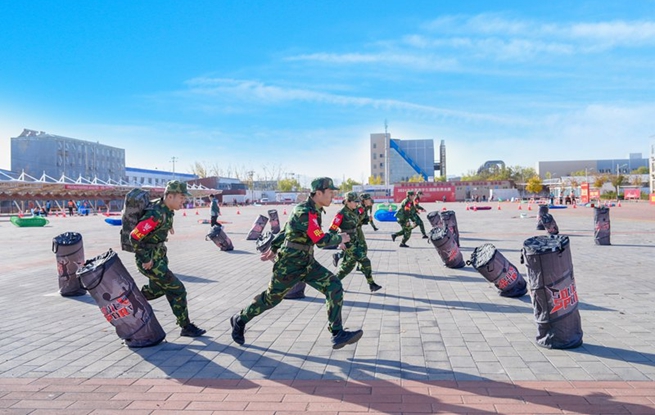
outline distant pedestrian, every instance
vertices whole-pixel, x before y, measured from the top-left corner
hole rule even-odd
[[[328,329],[332,335],[332,349],[338,349],[358,341],[363,334],[362,330],[348,331],[343,328],[342,321],[343,291],[341,281],[332,273],[315,260],[314,246],[322,247],[343,244],[350,241],[349,235],[345,233],[338,234],[324,233],[321,228],[321,216],[325,208],[331,204],[336,189],[331,178],[323,177],[311,181],[311,191],[309,199],[299,204],[294,208],[284,229],[273,241],[270,249],[261,255],[261,261],[275,260],[272,276],[267,289],[255,297],[252,303],[231,317],[232,337],[235,342],[241,345],[245,343],[245,332],[246,324],[259,315],[279,304],[287,293],[299,282],[305,282],[325,295],[329,325]]]
[[[69,200],[67,204],[67,208],[69,213],[69,216],[73,216],[73,212],[75,207],[75,202],[74,204],[73,200]]]
[[[210,197],[211,202],[210,209],[210,218],[211,222],[210,226],[214,226],[217,225],[217,221],[218,217],[220,214],[220,209],[218,203],[218,201],[214,194],[211,194]]]

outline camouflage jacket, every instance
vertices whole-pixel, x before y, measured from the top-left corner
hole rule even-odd
[[[159,199],[152,204],[152,206],[147,209],[130,235],[134,247],[137,260],[142,263],[148,263],[153,257],[154,250],[162,247],[168,236],[169,231],[173,226],[173,222],[174,212],[166,206],[163,199]]]
[[[348,233],[351,239],[349,243],[346,243],[346,248],[348,248],[357,241],[358,230],[361,226],[360,219],[360,211],[361,207],[356,207],[354,211],[348,208],[345,205],[335,216],[329,230],[330,234],[337,234],[339,231]]]
[[[357,213],[359,221],[357,228],[357,237],[359,242],[365,242],[364,232],[363,231],[362,226],[368,224],[372,221],[372,217],[369,216],[369,211],[372,207],[367,207],[359,204],[355,210],[356,214]]]
[[[412,216],[416,214],[416,209],[412,200],[406,197],[401,203],[395,215],[398,220],[408,220],[412,218]]]
[[[299,259],[306,260],[313,257],[313,249],[314,245],[321,247],[337,245],[341,243],[341,238],[338,234],[328,233],[324,233],[321,228],[323,208],[319,209],[310,197],[308,200],[295,206],[291,213],[283,231],[275,237],[270,248],[277,253],[277,261],[288,259]]]
[[[414,203],[415,213],[422,211],[424,212],[426,210],[419,204],[420,202],[420,200],[418,196],[416,196],[413,203]]]

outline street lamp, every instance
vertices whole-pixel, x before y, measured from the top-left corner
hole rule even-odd
[[[178,159],[177,157],[173,156],[170,160],[172,164],[173,181],[174,179],[175,181],[175,164]]]
[[[625,164],[619,166],[617,163],[617,177],[619,176],[620,170],[623,167],[625,167],[629,165]]]
[[[588,178],[588,171],[592,171],[595,169],[591,168],[585,168],[585,171],[586,183],[589,183]]]

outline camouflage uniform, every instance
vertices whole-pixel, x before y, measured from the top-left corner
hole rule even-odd
[[[367,247],[362,227],[364,222],[368,217],[366,210],[363,206],[358,206],[353,210],[345,205],[336,215],[330,228],[330,233],[335,234],[341,231],[349,234],[351,241],[345,244],[344,259],[338,272],[337,277],[342,280],[352,271],[356,264],[359,264],[359,269],[364,275],[371,291],[378,291],[381,287],[374,282],[372,275],[371,263],[367,256]],[[343,203],[357,201],[357,195],[353,192],[348,192]]]
[[[407,247],[406,243],[410,238],[413,227],[411,221],[411,220],[415,213],[415,207],[411,196],[415,195],[413,191],[407,191],[407,197],[401,202],[400,206],[395,215],[398,223],[401,227],[401,231],[392,234],[392,238],[395,242],[396,237],[403,236],[400,246],[403,247]]]
[[[163,198],[156,201],[149,206],[130,235],[135,252],[135,259],[138,270],[149,279],[149,284],[142,287],[141,291],[147,300],[152,300],[165,295],[177,320],[177,324],[184,328],[190,324],[187,303],[187,294],[184,284],[168,269],[167,249],[165,245],[169,232],[173,227],[174,211],[167,207]],[[186,184],[178,181],[172,181],[167,184],[166,193],[180,193],[188,195]],[[142,265],[152,261],[151,269],[145,269]]]
[[[419,204],[420,200],[420,196],[422,195],[422,192],[418,192],[414,200],[414,210],[413,215],[411,219],[419,228],[422,234],[424,239],[427,239],[428,237],[425,231],[424,223],[420,217],[419,212],[421,211],[425,212],[425,209]]]
[[[368,221],[362,224],[370,224],[374,231],[377,231],[378,229],[375,224],[373,218],[374,218],[373,209],[373,205],[368,206],[364,205],[363,201],[367,199],[371,200],[370,194],[366,193],[362,193],[360,197],[362,201],[362,205],[364,208],[366,212],[365,212],[368,219]]]
[[[313,252],[315,245],[321,248],[330,245],[337,245],[341,243],[341,236],[330,233],[324,233],[321,229],[321,215],[324,209],[319,209],[311,198],[306,201],[295,206],[283,231],[273,240],[271,248],[276,254],[276,260],[273,270],[273,274],[267,290],[258,295],[249,306],[242,310],[239,315],[241,322],[247,323],[253,318],[274,307],[281,302],[285,294],[297,283],[303,281],[325,295],[330,332],[338,332],[343,329],[341,315],[343,300],[343,289],[339,279],[315,260]]]

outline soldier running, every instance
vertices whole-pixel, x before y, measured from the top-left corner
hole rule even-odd
[[[147,300],[153,300],[165,295],[177,320],[177,324],[182,327],[180,336],[193,337],[200,337],[207,331],[199,328],[188,319],[187,293],[184,284],[168,269],[167,249],[165,245],[169,232],[174,235],[173,221],[174,211],[182,208],[187,196],[192,196],[188,193],[186,183],[175,181],[169,181],[166,186],[164,196],[152,204],[152,207],[147,209],[130,235],[135,252],[136,265],[139,271],[149,279],[149,284],[142,287],[141,291]]]
[[[245,326],[253,318],[274,307],[282,301],[284,296],[296,283],[303,281],[325,295],[329,325],[328,329],[332,335],[331,343],[334,350],[356,342],[362,337],[363,330],[347,331],[342,327],[343,290],[341,281],[332,273],[315,260],[313,251],[315,245],[321,248],[330,245],[343,245],[351,240],[347,233],[336,234],[323,232],[321,228],[321,216],[325,207],[330,205],[334,196],[334,190],[338,190],[328,176],[312,180],[310,197],[307,201],[300,203],[294,208],[284,229],[274,240],[270,249],[261,255],[262,261],[275,259],[272,278],[267,289],[255,297],[251,304],[231,317],[232,337],[235,342],[241,345],[245,343]]]
[[[425,231],[424,223],[420,217],[419,213],[427,211],[420,205],[420,198],[423,194],[423,191],[418,191],[414,200],[414,211],[411,220],[415,223],[414,227],[418,226],[423,236],[421,237],[426,240],[428,237]]]
[[[395,241],[398,236],[403,236],[402,240],[399,246],[402,247],[410,247],[405,243],[410,239],[413,227],[411,221],[415,211],[414,201],[415,195],[414,191],[407,191],[405,199],[401,202],[400,206],[395,215],[398,223],[401,227],[401,230],[391,235],[393,241]]]
[[[342,280],[352,271],[356,264],[360,265],[359,269],[364,275],[369,286],[371,292],[379,291],[382,287],[374,282],[372,275],[371,263],[367,256],[367,247],[362,228],[364,220],[368,217],[364,206],[358,206],[358,195],[354,192],[347,192],[343,202],[345,206],[336,214],[331,226],[329,232],[335,234],[339,231],[347,233],[350,237],[350,242],[345,244],[344,259],[338,272],[337,277]],[[333,256],[334,263],[334,256],[340,255],[336,252]],[[338,256],[336,261],[338,264]]]

